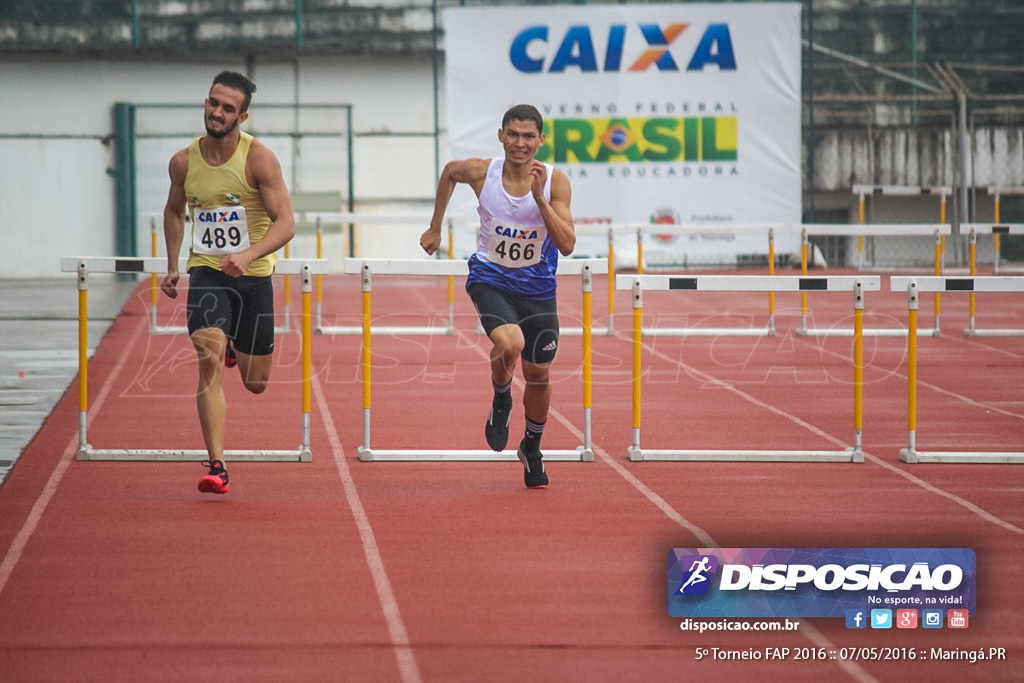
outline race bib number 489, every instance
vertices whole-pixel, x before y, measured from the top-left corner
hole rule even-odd
[[[193,224],[193,241],[192,248],[194,253],[210,255],[227,255],[241,252],[250,246],[247,221],[245,209],[239,205],[212,209],[200,209],[196,211]]]
[[[545,226],[512,226],[498,224],[493,227],[493,233],[488,243],[488,260],[508,268],[522,268],[534,265],[540,262],[542,249],[547,233]]]

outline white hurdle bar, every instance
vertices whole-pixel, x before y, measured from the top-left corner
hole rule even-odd
[[[637,273],[643,275],[644,271],[643,239],[645,235],[664,234],[693,235],[706,235],[718,233],[732,235],[764,235],[768,242],[769,264],[769,274],[774,273],[774,235],[787,230],[787,224],[781,223],[726,224],[720,225],[690,224],[626,223],[613,225],[617,229],[623,229],[636,232],[637,238],[637,256],[638,262]]]
[[[969,234],[970,256],[970,275],[975,277],[977,270],[976,266],[977,258],[977,234],[992,234],[996,244],[996,261],[994,272],[998,272],[998,239],[1001,234],[1024,234],[1024,224],[996,224],[965,224],[961,225],[961,231],[967,230]],[[976,329],[976,304],[975,291],[983,291],[971,289],[970,293],[969,312],[969,326],[964,331],[965,336],[1024,336],[1024,329]]]
[[[712,234],[718,231],[727,232],[731,235],[763,235],[767,237],[768,260],[768,275],[775,275],[775,253],[774,249],[776,233],[786,230],[786,225],[778,223],[750,224],[732,224],[720,226],[711,226],[699,224],[629,224],[625,226],[636,231],[637,241],[638,274],[644,275],[643,236],[647,234],[668,234],[695,235]],[[764,327],[741,328],[702,328],[698,327],[684,328],[644,328],[644,335],[652,336],[773,336],[775,332],[775,304],[774,291],[768,291],[768,321]]]
[[[775,299],[773,290],[768,290],[769,303],[767,324],[763,327],[749,327],[703,328],[699,327],[681,328],[644,328],[643,334],[647,336],[773,336],[775,332]],[[711,226],[695,224],[638,224],[634,226],[637,234],[638,254],[638,274],[643,275],[643,260],[642,243],[644,234],[666,234],[697,235],[714,233],[715,229]],[[722,230],[734,235],[765,235],[768,243],[768,275],[775,275],[774,237],[777,231],[782,231],[787,227],[783,224],[742,224],[721,226]]]
[[[426,213],[391,213],[383,214],[344,212],[308,212],[305,219],[315,221],[317,228],[317,258],[323,258],[323,225],[328,224],[340,224],[353,226],[357,224],[392,225],[413,224],[428,225],[433,215]],[[448,276],[448,325],[444,327],[405,326],[381,327],[374,330],[380,333],[415,335],[454,334],[454,276]],[[315,330],[317,334],[342,335],[362,334],[361,326],[334,326],[324,325],[322,319],[322,276],[317,276],[316,287],[316,323]],[[448,215],[445,220],[447,227],[447,247],[449,260],[454,260],[454,222],[460,216]],[[350,259],[346,259],[346,273],[359,272],[358,268],[354,271],[347,270]]]
[[[1024,292],[1024,277],[993,276],[989,277],[893,277],[890,281],[890,289],[894,292],[905,291],[908,295],[908,316],[909,320],[908,351],[908,447],[900,450],[900,461],[910,463],[1024,463],[1024,452],[917,452],[916,434],[917,426],[917,343],[916,329],[919,292],[933,292],[938,291]]]
[[[369,265],[375,274],[425,275],[438,275],[447,276],[452,282],[455,275],[468,275],[468,268],[465,260],[437,259],[381,259],[346,258],[343,263],[343,273],[348,274],[363,274],[365,265]],[[371,331],[378,334],[421,335],[451,335],[455,333],[454,318],[453,297],[449,296],[448,325],[410,326],[374,326]],[[316,330],[316,334],[341,335],[354,335],[363,333],[363,326],[331,326],[319,324]],[[320,313],[318,308],[318,321]]]
[[[936,276],[940,275],[943,267],[944,237],[951,234],[951,227],[947,224],[863,224],[859,225],[837,224],[803,224],[802,229],[801,273],[806,275],[808,271],[807,257],[809,245],[809,235],[842,236],[934,236],[934,271]],[[852,330],[848,328],[808,328],[808,320],[807,292],[802,292],[801,297],[801,325],[794,333],[799,336],[851,336]],[[866,336],[891,337],[907,336],[907,330],[903,328],[867,328],[862,332]],[[941,335],[940,320],[940,301],[937,293],[934,303],[934,326],[929,329],[918,330],[920,335],[937,336]],[[907,194],[921,194],[921,192],[907,192]]]
[[[89,445],[87,437],[88,411],[88,278],[89,272],[166,274],[166,258],[93,257],[61,257],[61,272],[77,272],[79,297],[79,445],[77,456],[78,460],[187,461],[209,456],[206,450],[172,449],[99,449]],[[311,461],[312,455],[310,444],[311,324],[311,310],[312,274],[326,272],[326,260],[278,260],[275,272],[300,275],[302,279],[303,302],[302,347],[302,444],[295,450],[224,450],[226,458],[235,461]]]
[[[628,460],[691,461],[849,462],[863,462],[862,435],[863,411],[863,316],[865,291],[880,291],[880,276],[760,276],[714,275],[690,277],[667,275],[620,275],[617,279],[617,289],[631,289],[633,297],[633,360],[632,443],[628,450]],[[643,292],[647,291],[727,291],[740,292],[773,291],[845,291],[853,294],[854,324],[853,384],[854,388],[854,446],[841,451],[787,450],[642,450],[640,444]]]
[[[517,451],[418,449],[375,449],[371,447],[371,382],[372,348],[371,308],[372,274],[463,275],[468,274],[468,262],[463,260],[373,259],[355,259],[361,262],[363,311],[361,364],[362,376],[363,442],[357,451],[360,461],[518,461]],[[592,274],[607,272],[607,259],[563,259],[559,261],[557,275],[582,275],[583,311],[583,392],[584,444],[573,450],[544,450],[545,459],[552,461],[574,461],[591,462],[594,458],[591,435],[591,370],[592,364],[591,341],[591,310]]]

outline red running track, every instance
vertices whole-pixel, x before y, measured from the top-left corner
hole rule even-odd
[[[594,463],[549,463],[550,488],[526,490],[519,463],[360,462],[355,458],[362,434],[358,336],[317,336],[313,341],[312,463],[230,463],[231,493],[213,498],[196,492],[197,463],[77,462],[77,385],[73,383],[0,490],[0,681],[673,681],[691,679],[782,681],[1014,681],[1024,679],[1023,519],[1021,465],[905,465],[897,457],[906,440],[906,339],[866,339],[864,463],[631,463],[629,293],[620,291],[614,316],[619,337],[594,337]],[[978,607],[967,631],[852,631],[839,619],[800,619],[798,631],[687,633],[666,612],[666,553],[672,547],[971,547],[978,556]],[[800,314],[799,294],[779,295],[775,338],[659,338],[645,340],[643,443],[648,448],[843,449],[853,437],[851,339],[795,337]],[[456,283],[457,336],[374,337],[373,446],[380,448],[480,448],[489,395],[486,342],[475,334],[472,307]],[[943,337],[920,339],[918,450],[1020,450],[1024,441],[1024,345],[1019,338],[966,338],[967,295],[943,297]],[[195,363],[187,338],[148,335],[147,290],[142,284],[90,360],[90,442],[97,448],[200,448],[194,402]],[[230,374],[228,448],[296,448],[301,439],[299,338],[295,332],[280,337],[271,388],[255,398]],[[764,324],[765,295],[668,293],[645,296],[646,324]],[[375,323],[420,325],[447,320],[447,290],[440,279],[393,277],[374,280]],[[571,449],[581,443],[580,338],[566,336],[554,368],[555,394],[544,446]],[[1006,648],[1005,662],[795,660],[796,648]],[[353,277],[326,278],[325,319],[330,324],[359,323],[359,284]],[[978,326],[1024,328],[1024,305],[1012,295],[979,296]],[[904,296],[868,293],[865,325],[907,325]],[[842,294],[814,293],[809,300],[816,325],[849,325],[853,302]],[[786,661],[697,660],[698,647],[757,654],[774,647],[792,648]],[[579,324],[580,295],[571,279],[560,287],[563,326]],[[606,324],[607,295],[600,277],[594,288],[595,325]],[[519,407],[512,420],[513,438],[524,428]],[[930,308],[922,304],[921,325],[930,325]],[[167,319],[181,313],[162,301]]]

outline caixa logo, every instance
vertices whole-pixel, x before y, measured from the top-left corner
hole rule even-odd
[[[571,25],[557,43],[553,41],[548,25],[536,25],[525,28],[516,35],[510,46],[510,60],[515,69],[523,73],[564,72],[571,66],[583,72],[619,72],[623,70],[623,56],[626,49],[641,39],[646,49],[625,68],[626,72],[646,72],[652,65],[661,71],[679,71],[679,67],[670,49],[677,40],[691,26],[686,23],[673,23],[663,27],[657,24],[643,23],[639,25],[640,39],[628,32],[626,24],[614,24],[598,35],[587,25]],[[686,71],[701,71],[709,65],[716,65],[721,71],[736,71],[736,62],[729,27],[726,23],[708,24],[685,66]],[[598,47],[603,54],[603,61],[598,65]]]

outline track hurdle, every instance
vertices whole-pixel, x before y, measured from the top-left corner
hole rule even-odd
[[[803,224],[802,229],[801,264],[801,273],[806,276],[808,268],[809,235],[848,236],[934,236],[934,262],[935,274],[939,275],[942,269],[943,241],[944,236],[951,234],[951,227],[946,224],[880,224],[858,225],[836,224]],[[801,294],[801,326],[794,332],[799,336],[850,336],[853,331],[848,328],[808,328],[808,320],[807,291]],[[868,328],[863,331],[864,336],[885,336],[889,337],[906,336],[907,330],[903,328]],[[934,328],[919,330],[920,335],[940,336],[940,317],[939,298],[935,297]]]
[[[862,437],[863,411],[863,316],[865,291],[880,291],[880,276],[739,276],[729,275],[686,277],[663,275],[620,275],[617,279],[617,289],[631,289],[633,297],[633,362],[632,443],[628,450],[628,460],[694,461],[863,462]],[[854,323],[853,381],[854,393],[854,445],[842,451],[788,450],[643,450],[640,445],[641,427],[642,316],[644,291],[728,291],[739,292],[772,291],[844,291],[853,293]]]
[[[643,333],[649,336],[773,336],[775,332],[775,299],[773,290],[768,290],[768,321],[764,327],[741,328],[737,327],[725,328],[644,328]],[[642,240],[645,233],[692,235],[701,235],[716,231],[707,225],[691,224],[641,224],[636,226],[638,249],[638,274],[643,274]],[[776,231],[784,230],[785,226],[781,224],[741,224],[722,226],[718,230],[733,235],[763,235],[767,236],[768,262],[768,275],[775,275],[775,253],[774,248]]]
[[[874,196],[881,195],[910,197],[915,196],[928,196],[932,195],[940,197],[940,224],[946,223],[947,197],[952,194],[952,188],[948,186],[930,187],[907,186],[871,185],[854,185],[851,190],[858,195],[858,208],[859,224],[865,225],[865,217],[866,195]],[[869,233],[859,233],[858,238],[858,270],[863,269],[864,257],[864,236]],[[940,245],[943,254],[945,249],[945,235],[940,237]],[[935,272],[936,276],[941,275],[941,272]]]
[[[306,214],[307,220],[314,220],[317,227],[317,258],[323,258],[323,228],[325,224],[372,224],[377,225],[428,224],[433,214],[378,214],[343,212],[311,212]],[[379,333],[414,335],[454,334],[454,276],[448,276],[448,326],[402,326],[380,327],[374,330]],[[357,335],[362,333],[361,326],[350,326],[324,325],[322,318],[322,277],[317,275],[316,290],[316,333],[330,335]],[[456,216],[446,216],[448,260],[454,260],[454,225]]]
[[[1024,234],[1024,224],[965,224],[960,227],[969,231],[970,259],[970,276],[975,277],[977,270],[977,234],[992,234],[997,241],[1000,234]],[[976,324],[976,302],[975,291],[983,291],[971,289],[969,305],[969,325],[964,331],[965,336],[1024,336],[1024,329],[977,329]],[[995,247],[998,260],[998,242]]]
[[[158,326],[158,302],[159,280],[157,272],[151,272],[150,297],[150,335],[161,335],[187,334],[187,326]],[[286,273],[283,276],[283,324],[275,327],[275,333],[282,334],[290,332],[290,274]],[[157,215],[149,213],[150,225],[151,257],[156,258],[158,254],[158,240]],[[187,272],[186,259],[181,259],[179,267],[179,272],[183,273]],[[290,259],[290,243],[284,246],[284,259]],[[298,221],[297,214],[294,220]]]
[[[994,199],[994,223],[998,225],[1002,222],[1000,214],[1001,206],[1001,197],[1004,195],[1024,195],[1024,186],[991,186],[987,188],[988,194],[992,195]],[[1000,230],[993,230],[994,261],[993,274],[998,275],[1000,270],[1000,238],[1001,234],[1008,234]]]
[[[362,348],[361,355],[362,383],[363,441],[357,452],[360,461],[518,461],[516,450],[506,450],[499,453],[489,450],[399,449],[376,449],[371,446],[371,377],[372,356],[371,299],[373,274],[458,275],[468,275],[468,262],[464,260],[427,260],[351,259],[353,268],[358,261],[362,277]],[[607,259],[564,259],[559,261],[557,275],[581,275],[583,303],[583,391],[584,443],[573,450],[543,450],[547,461],[575,461],[590,462],[594,459],[591,436],[592,385],[591,378],[592,353],[591,348],[591,310],[592,274],[607,272]]]
[[[1024,463],[1024,452],[917,452],[917,334],[918,292],[954,291],[1013,292],[1024,292],[1024,277],[987,277],[893,277],[890,281],[890,289],[894,292],[906,291],[908,295],[908,420],[908,447],[900,450],[900,460],[911,464],[922,463]]]
[[[150,279],[150,334],[157,335],[182,334],[187,332],[187,328],[183,326],[159,326],[158,321],[159,279],[157,272],[152,272]],[[156,258],[158,254],[158,236],[157,219],[156,215],[150,215],[150,225],[151,257]],[[179,272],[186,273],[185,260],[182,260],[179,266]]]
[[[76,458],[80,460],[189,461],[209,455],[206,450],[166,449],[99,449],[89,445],[87,437],[88,411],[88,276],[90,272],[109,273],[166,273],[166,258],[88,257],[62,257],[61,272],[77,272],[79,297],[78,307],[79,311],[79,446]],[[326,261],[279,260],[276,267],[277,272],[301,275],[303,296],[302,353],[302,444],[295,450],[225,450],[225,457],[235,461],[311,461],[310,435],[311,327],[310,301],[312,289],[312,274],[326,271]]]

